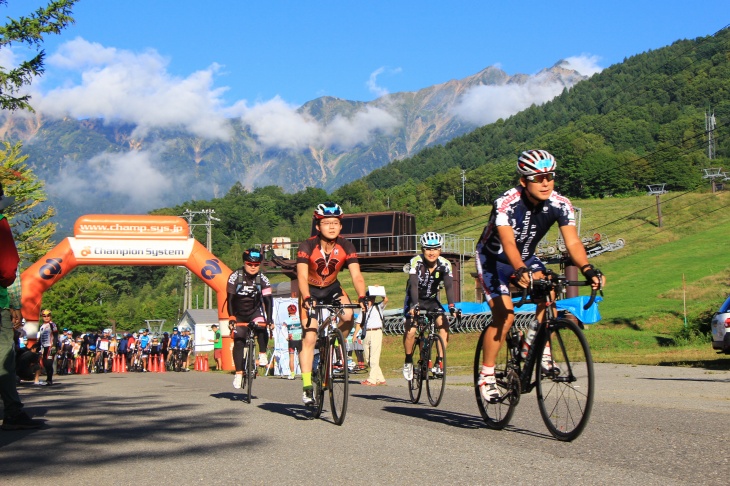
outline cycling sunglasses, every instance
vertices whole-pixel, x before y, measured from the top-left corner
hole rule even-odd
[[[551,172],[546,173],[534,175],[526,176],[524,177],[530,182],[536,183],[541,183],[545,181],[550,182],[555,179],[555,174]]]

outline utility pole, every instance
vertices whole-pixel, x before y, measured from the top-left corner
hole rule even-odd
[[[715,160],[716,156],[716,145],[715,134],[716,122],[714,112],[712,113],[707,112],[705,115],[706,121],[706,130],[708,142],[708,159],[711,161]],[[704,178],[709,178],[711,181],[712,193],[717,192],[718,188],[717,189],[716,179],[721,178],[727,179],[727,175],[723,173],[721,168],[710,168],[704,170],[705,173]]]
[[[212,215],[216,212],[212,209],[208,209],[197,211],[193,211],[185,209],[183,217],[187,219],[190,233],[188,237],[193,238],[193,226],[206,226],[206,247],[209,252],[212,252],[212,221],[221,221]],[[192,275],[190,270],[186,270],[185,287],[184,308],[187,309],[192,305]],[[203,309],[212,309],[212,288],[206,285],[204,289]],[[193,224],[192,222],[195,215],[203,215],[206,219],[205,223]],[[197,308],[197,300],[196,305]]]
[[[461,170],[462,190],[462,207],[466,206],[465,205],[465,185],[466,179],[465,174],[466,170]]]

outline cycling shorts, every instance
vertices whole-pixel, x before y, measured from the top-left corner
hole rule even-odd
[[[510,296],[510,282],[515,270],[511,265],[501,262],[493,258],[487,259],[482,255],[478,255],[481,260],[481,267],[484,273],[480,276],[485,295],[492,299],[502,295]],[[540,271],[545,272],[546,268],[544,264],[540,259],[533,255],[524,262],[526,267],[532,272]]]
[[[320,287],[310,286],[310,296],[319,304],[331,304],[335,301],[340,299],[340,297],[347,295],[342,288],[340,282],[338,280],[325,287]]]
[[[288,349],[290,354],[292,354],[296,351],[300,353],[301,353],[302,349],[302,341],[301,339],[299,340],[289,340],[288,343]]]

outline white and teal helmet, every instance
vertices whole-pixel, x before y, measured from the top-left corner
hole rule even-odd
[[[443,247],[443,237],[439,233],[433,232],[425,232],[421,237],[420,241],[422,249],[435,249]]]
[[[528,176],[546,173],[554,173],[556,169],[556,161],[554,156],[545,150],[529,150],[521,153],[518,158],[517,165],[517,171],[522,176]]]

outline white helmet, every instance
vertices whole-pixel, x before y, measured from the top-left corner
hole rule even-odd
[[[528,176],[551,172],[555,172],[556,168],[556,161],[554,156],[545,150],[529,150],[521,153],[518,158],[517,165],[517,171],[522,176]]]
[[[420,241],[422,249],[435,249],[443,247],[443,237],[439,233],[433,232],[425,232],[421,237]]]

